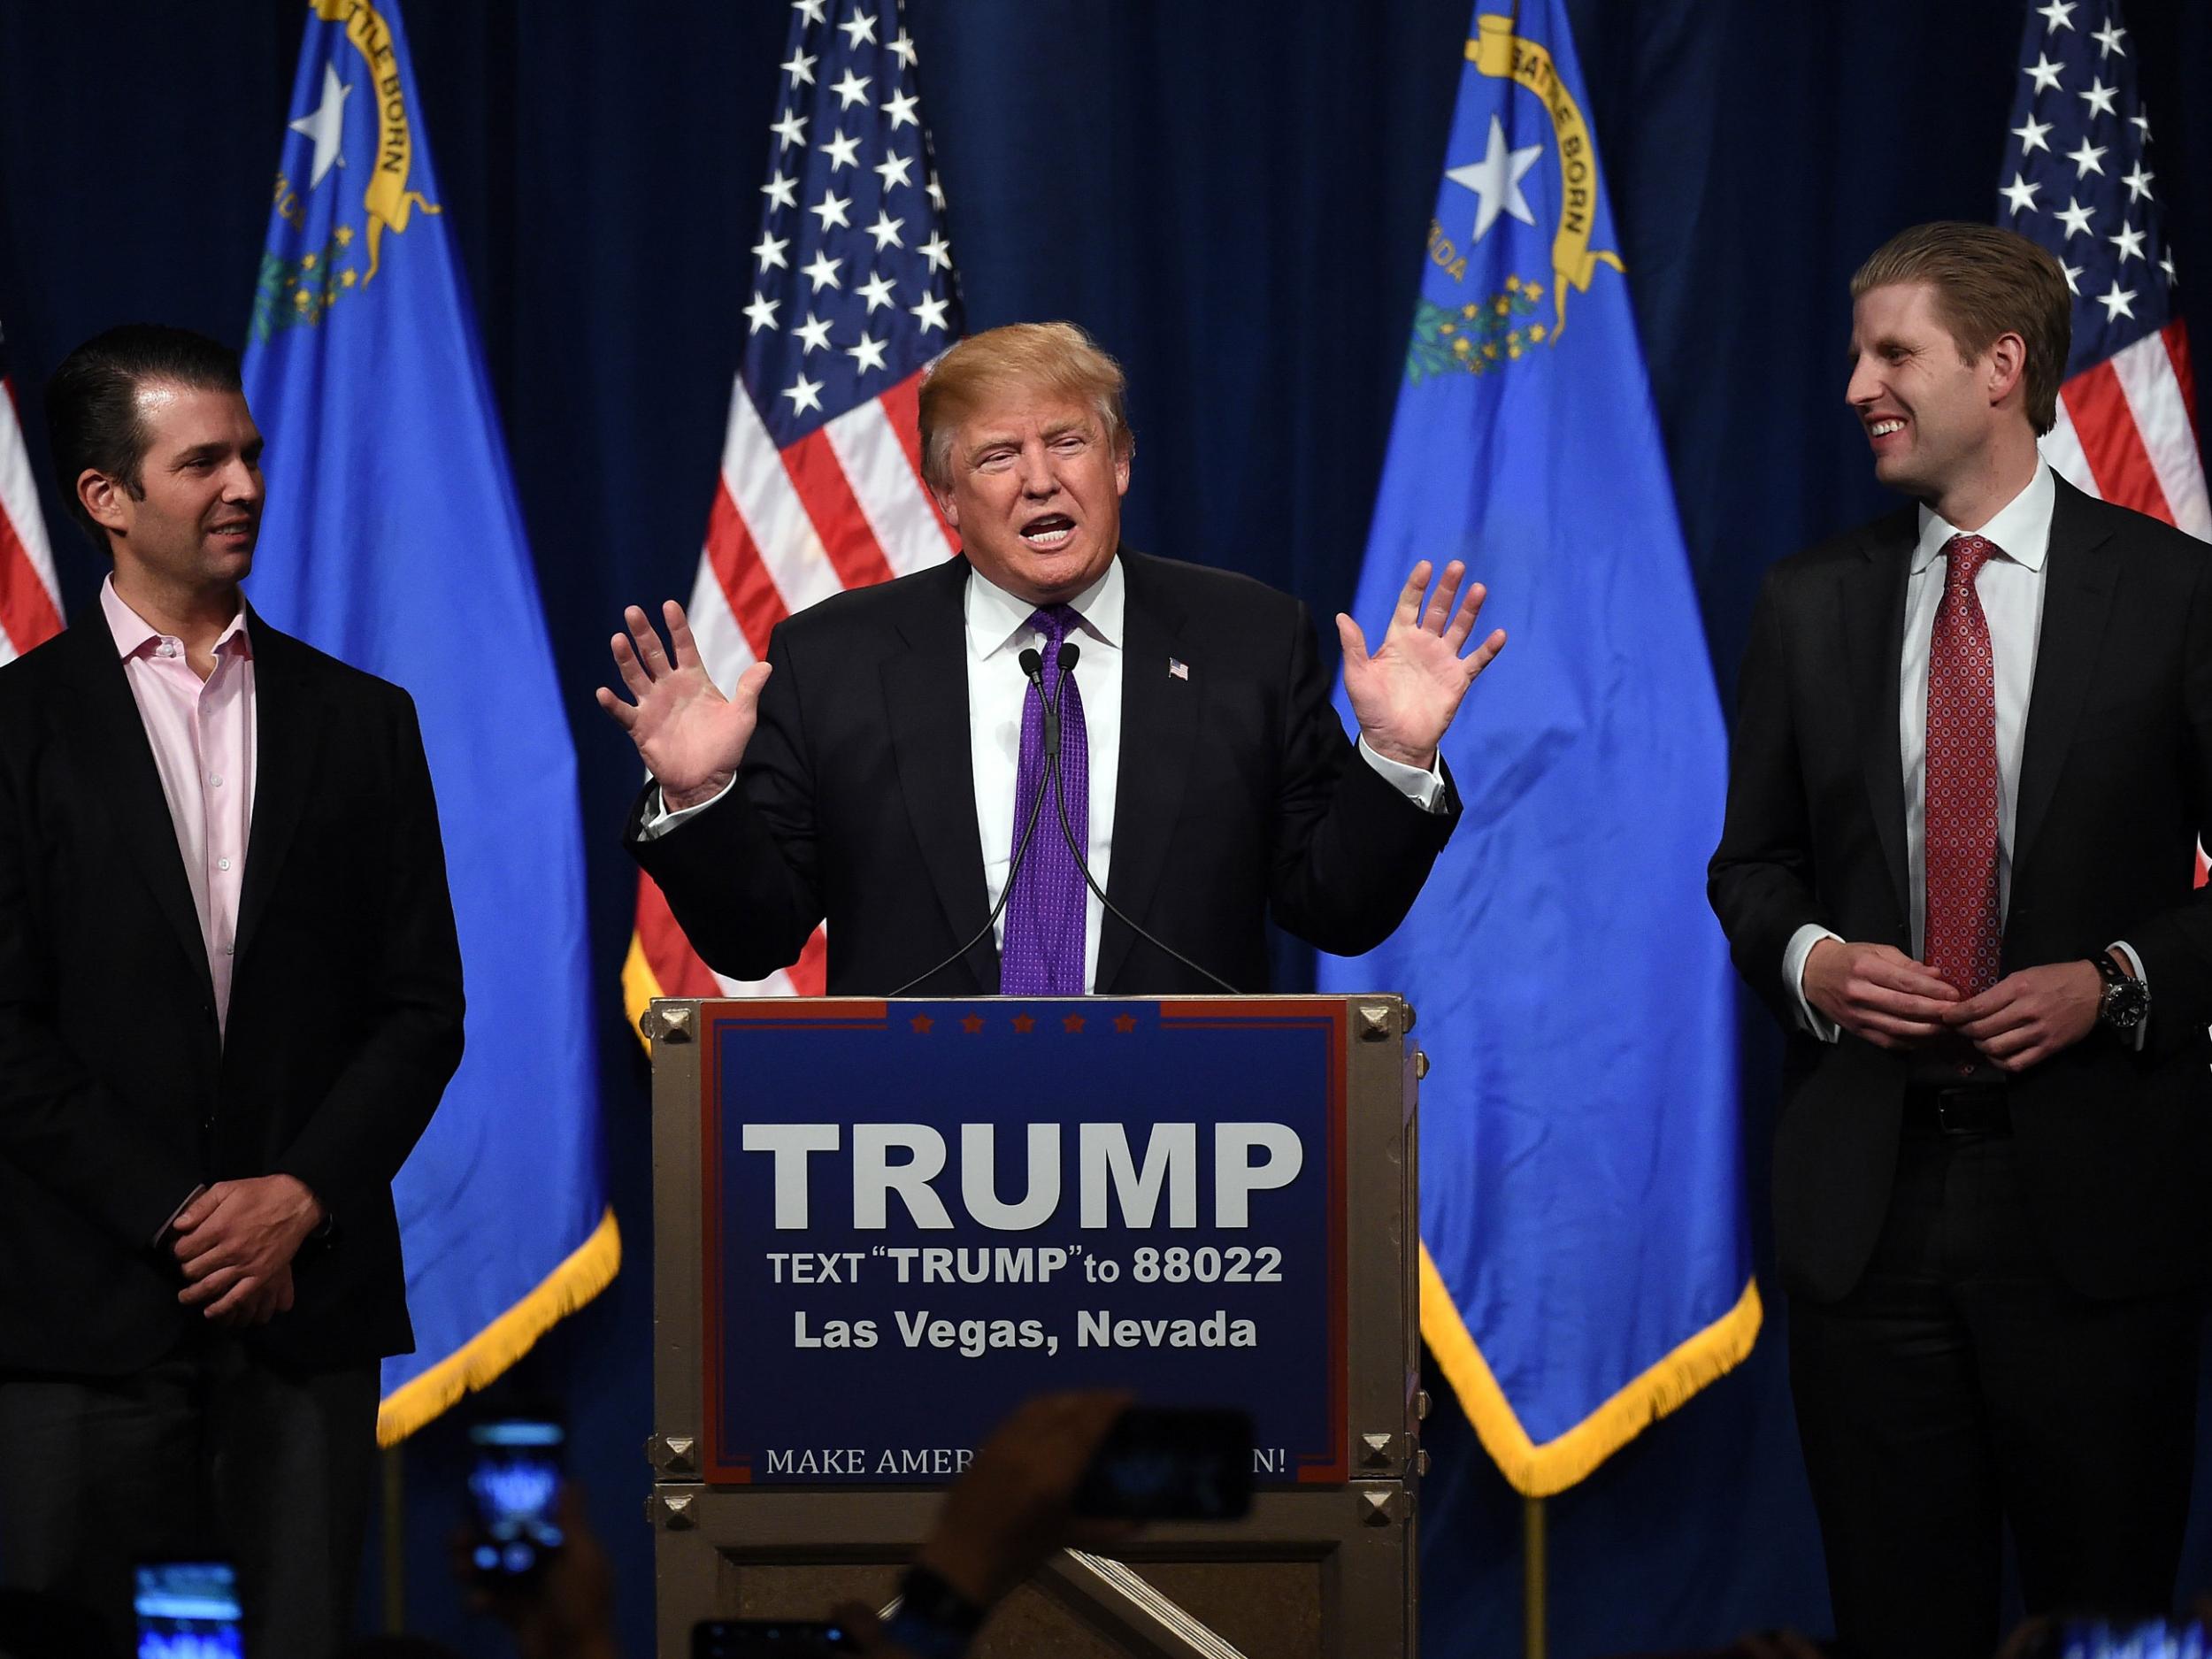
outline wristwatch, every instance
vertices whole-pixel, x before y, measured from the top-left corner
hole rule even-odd
[[[2147,985],[2124,972],[2108,953],[2100,952],[2088,959],[2103,980],[2103,991],[2097,1018],[2098,1024],[2122,1038],[2131,1040],[2147,1016],[2150,998]]]

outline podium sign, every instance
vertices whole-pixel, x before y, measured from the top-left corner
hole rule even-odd
[[[1254,1415],[1259,1485],[1343,1481],[1347,1477],[1345,1004],[1338,1000],[722,1002],[701,1008],[703,1476],[712,1484],[945,1484],[993,1427],[1032,1394],[1070,1388],[1127,1387],[1148,1403],[1240,1406]]]
[[[1425,1067],[1403,1002],[1378,995],[1171,999],[658,999],[641,1023],[654,1050],[655,1420],[650,1438],[660,1654],[680,1659],[699,1617],[812,1616],[851,1596],[879,1601],[977,1448],[1020,1402],[1041,1392],[1118,1386],[1151,1405],[1234,1407],[1255,1419],[1255,1502],[1239,1520],[1156,1524],[1110,1559],[1061,1550],[977,1639],[974,1659],[1105,1650],[1156,1659],[1371,1659],[1414,1652],[1418,1479],[1417,1080]],[[1147,1577],[1155,1563],[1206,1609],[1209,1625]]]

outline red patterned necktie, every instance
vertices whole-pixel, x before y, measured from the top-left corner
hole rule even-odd
[[[2001,550],[1984,537],[1960,534],[1947,542],[1947,574],[1932,632],[1927,690],[1924,824],[1926,963],[1966,998],[1989,988],[1999,978],[2001,930],[1998,866],[1998,774],[1996,762],[1993,663],[1989,629],[1974,586],[1978,572]]]

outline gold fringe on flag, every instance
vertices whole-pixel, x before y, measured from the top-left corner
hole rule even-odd
[[[1749,1355],[1763,1322],[1763,1306],[1755,1280],[1748,1280],[1734,1308],[1718,1320],[1689,1337],[1572,1427],[1540,1446],[1532,1441],[1479,1349],[1424,1245],[1419,1261],[1422,1335],[1486,1450],[1516,1491],[1532,1499],[1551,1496],[1579,1482],[1647,1425],[1676,1409]]]
[[[592,1299],[612,1280],[620,1264],[621,1247],[615,1215],[610,1206],[591,1235],[535,1287],[453,1354],[410,1380],[380,1402],[378,1423],[379,1445],[392,1447],[442,1413],[470,1392],[487,1386],[520,1358],[553,1324]]]

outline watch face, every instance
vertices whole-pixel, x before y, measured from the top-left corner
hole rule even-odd
[[[2148,1000],[2147,989],[2138,981],[2130,979],[2108,987],[2101,1015],[2107,1022],[2122,1030],[2131,1030],[2141,1022],[2147,1011]]]

